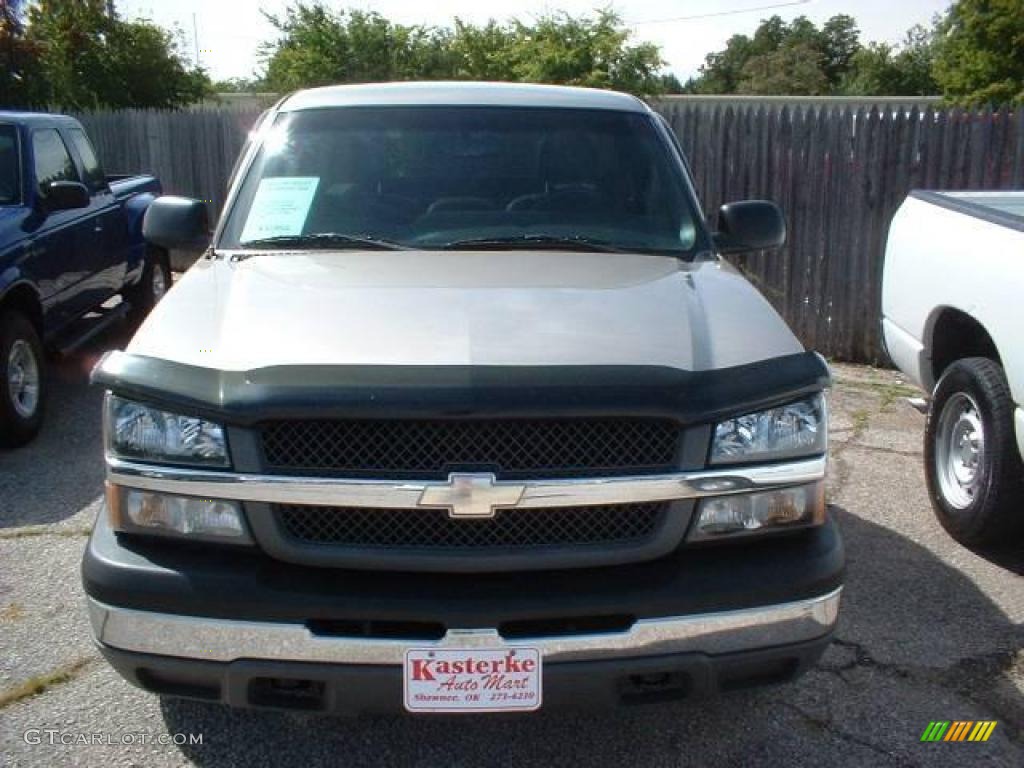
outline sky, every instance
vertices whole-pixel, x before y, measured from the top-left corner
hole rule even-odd
[[[658,43],[671,71],[683,80],[696,73],[707,52],[721,49],[732,34],[752,34],[762,19],[775,14],[788,21],[802,14],[818,24],[841,12],[855,17],[861,30],[861,41],[898,42],[913,24],[929,24],[933,16],[948,7],[950,0],[755,0],[619,0],[611,4],[634,31],[636,39]],[[259,11],[279,13],[289,4],[283,0],[118,0],[117,8],[125,18],[144,17],[166,27],[178,26],[185,34],[187,54],[194,58],[197,46],[200,62],[215,80],[251,76],[259,68],[258,44],[274,37],[275,31]],[[565,0],[537,2],[533,0],[423,0],[419,2],[351,0],[328,0],[327,4],[335,8],[351,7],[376,11],[397,23],[449,26],[455,17],[478,24],[492,18],[503,20],[513,17],[527,19],[548,11],[565,11],[579,16],[605,4],[604,0]]]

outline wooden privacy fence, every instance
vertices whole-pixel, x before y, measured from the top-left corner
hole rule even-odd
[[[165,193],[183,195],[210,201],[212,214],[219,213],[225,197],[228,178],[248,132],[262,111],[258,108],[246,109],[223,108],[188,111],[140,110],[83,113],[75,115],[86,128],[108,173],[153,173],[161,179]]]
[[[780,251],[735,259],[789,322],[804,343],[835,359],[884,363],[880,324],[881,282],[885,241],[892,216],[910,189],[1003,189],[1024,187],[1024,111],[898,110],[814,108],[713,107],[666,104],[660,109],[672,125],[689,159],[703,206],[712,224],[721,203],[748,198],[768,198],[780,204],[787,218],[788,244]]]
[[[721,203],[750,197],[775,200],[785,211],[789,238],[782,251],[734,259],[786,318],[805,344],[839,360],[883,363],[879,316],[884,243],[891,217],[910,189],[1003,189],[1024,187],[1024,111],[845,108],[830,106],[769,106],[664,102],[653,105],[669,120],[689,159],[702,204],[713,225]],[[214,109],[189,112],[135,111],[79,114],[110,172],[153,172],[162,178],[165,191],[209,200],[214,211],[220,211],[230,170],[259,109]]]

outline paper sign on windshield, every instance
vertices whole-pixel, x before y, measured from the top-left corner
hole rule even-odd
[[[253,200],[241,237],[242,242],[274,237],[300,235],[302,230],[319,181],[319,177],[273,177],[262,179]]]

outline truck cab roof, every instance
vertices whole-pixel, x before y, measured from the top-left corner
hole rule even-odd
[[[32,127],[44,127],[57,125],[74,126],[80,126],[79,122],[74,118],[63,114],[19,111],[8,111],[0,110],[0,123],[17,124]]]
[[[628,94],[588,88],[531,84],[487,82],[401,82],[393,83],[329,86],[300,91],[286,98],[277,107],[282,112],[338,107],[369,106],[487,106],[536,107],[574,109],[599,109],[636,112],[645,112],[648,108],[639,98]]]

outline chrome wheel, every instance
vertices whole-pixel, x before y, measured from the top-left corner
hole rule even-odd
[[[985,458],[985,437],[983,424],[977,403],[969,395],[959,392],[950,397],[941,411],[935,438],[935,470],[942,494],[949,504],[958,509],[964,509],[971,505],[980,492]]]
[[[154,303],[158,302],[165,294],[167,290],[167,282],[165,274],[163,270],[159,264],[154,264],[152,269],[151,286],[151,292]]]
[[[22,419],[31,419],[35,414],[39,404],[40,382],[40,368],[31,345],[23,339],[16,339],[10,348],[7,363],[8,393],[15,411]]]

